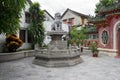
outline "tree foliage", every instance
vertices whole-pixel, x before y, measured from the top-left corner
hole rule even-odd
[[[114,3],[116,0],[99,0],[99,4],[98,2],[96,5],[95,13],[99,13],[98,12],[101,7],[107,7]]]
[[[70,35],[72,44],[74,41],[76,43],[78,40],[78,31],[75,27],[71,30]]]
[[[32,41],[35,45],[37,43],[41,46],[42,46],[42,42],[43,44],[45,33],[44,35],[45,30],[43,26],[44,16],[44,11],[40,9],[40,7],[39,3],[33,3],[32,5],[31,3],[30,10],[29,8],[31,18],[30,19],[30,24],[29,29],[28,29],[30,33],[32,38]]]
[[[26,0],[0,0],[0,35],[2,33],[11,34],[16,33],[20,26],[19,23],[20,23],[20,19],[19,19],[21,16],[21,12],[24,7],[25,9]]]
[[[84,44],[84,40],[88,37],[86,35],[86,31],[85,27],[82,27],[78,34],[79,36],[78,37],[80,41],[79,43],[82,45]]]
[[[71,38],[71,42],[74,43],[76,43],[79,47],[79,44],[83,45],[84,40],[87,38],[86,35],[86,29],[83,27],[82,26],[80,30],[77,30],[77,28],[75,26],[70,33]]]

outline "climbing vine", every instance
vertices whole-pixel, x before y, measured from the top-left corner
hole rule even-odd
[[[42,45],[44,40],[45,34],[44,35],[45,30],[43,26],[44,16],[44,11],[40,9],[40,7],[39,3],[32,3],[29,10],[31,18],[30,16],[30,25],[28,29],[31,35],[31,37],[33,44],[34,44],[38,43],[41,47]]]

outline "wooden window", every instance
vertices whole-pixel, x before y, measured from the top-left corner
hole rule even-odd
[[[69,21],[71,24],[72,26],[74,23],[74,18],[70,18]]]
[[[67,24],[67,19],[63,20],[63,23],[66,24]]]
[[[26,23],[30,23],[30,13],[29,12],[25,12],[25,21]]]
[[[19,33],[20,38],[24,43],[25,41],[25,30],[20,30],[20,35]]]

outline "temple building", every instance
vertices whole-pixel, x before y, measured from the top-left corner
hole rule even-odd
[[[90,22],[94,24],[94,26],[95,24],[98,30],[99,41],[98,45],[99,47],[100,53],[104,53],[112,56],[120,57],[120,1],[118,0],[116,0],[116,1],[112,3],[108,6],[103,6],[99,7],[98,11],[95,17],[90,20]]]

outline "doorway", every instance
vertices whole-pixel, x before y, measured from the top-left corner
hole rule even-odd
[[[117,46],[118,52],[117,56],[120,56],[120,27],[117,31]]]

